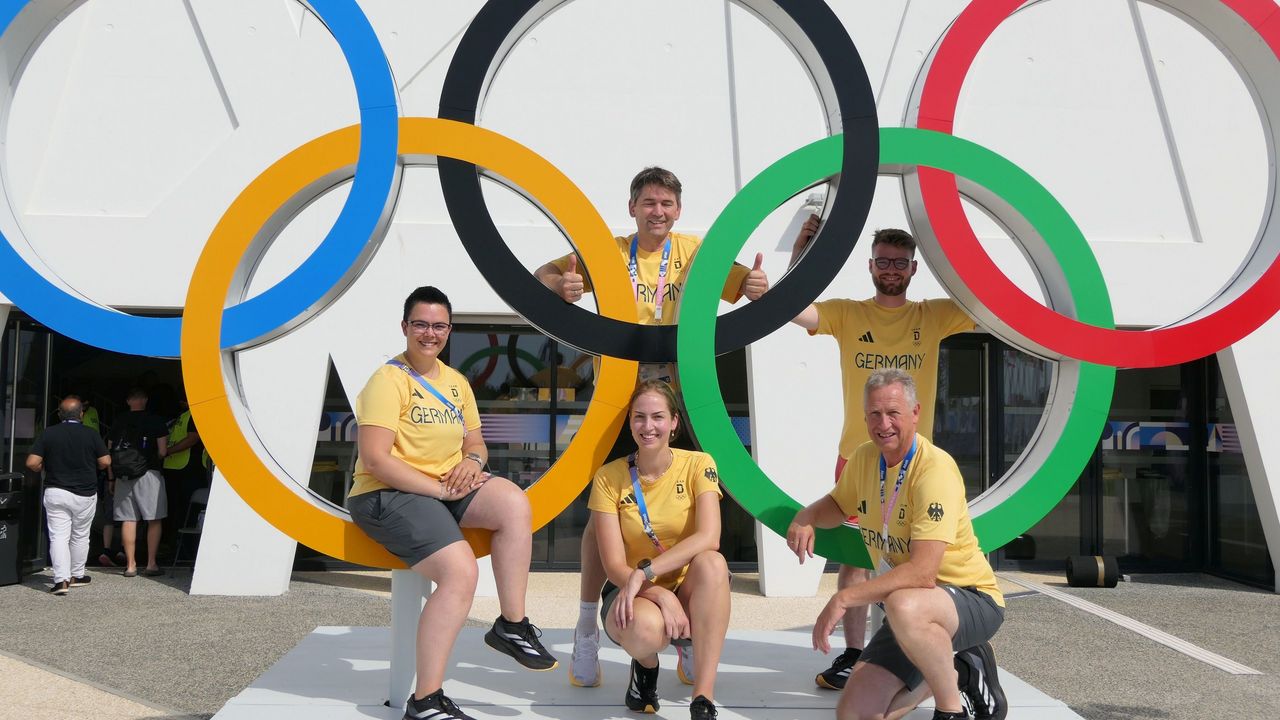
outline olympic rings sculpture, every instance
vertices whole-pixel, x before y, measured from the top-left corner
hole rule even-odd
[[[725,485],[746,510],[780,534],[799,505],[766,478],[732,433],[715,378],[714,355],[747,345],[787,322],[812,301],[799,288],[824,288],[847,259],[868,212],[877,174],[900,175],[921,251],[948,291],[986,328],[1012,345],[1057,362],[1054,387],[1036,436],[1009,473],[972,504],[976,531],[989,551],[1036,524],[1067,492],[1092,453],[1107,415],[1117,366],[1167,366],[1214,353],[1253,331],[1280,308],[1280,228],[1267,224],[1228,289],[1191,316],[1165,329],[1117,331],[1097,263],[1071,217],[1040,184],[999,155],[950,135],[958,94],[975,54],[1004,18],[1036,0],[977,0],[966,7],[925,61],[903,129],[879,128],[869,82],[854,44],[825,3],[738,0],[790,45],[815,80],[830,136],[787,155],[747,184],[713,223],[687,281],[680,322],[674,327],[640,326],[625,273],[607,226],[570,180],[534,152],[475,125],[492,79],[521,36],[568,0],[490,0],[470,24],[451,63],[441,95],[440,118],[400,118],[388,64],[367,20],[354,0],[307,0],[305,4],[331,30],[351,70],[360,106],[360,124],[309,141],[262,172],[228,208],[197,261],[182,320],[135,317],[96,305],[51,280],[34,250],[19,251],[20,235],[0,238],[0,291],[43,324],[79,341],[118,352],[181,357],[191,407],[207,447],[232,486],[251,507],[286,534],[334,557],[373,566],[398,567],[400,563],[356,528],[344,511],[319,498],[271,464],[238,392],[236,351],[271,341],[320,311],[349,285],[380,245],[397,198],[403,165],[438,165],[446,206],[467,251],[501,297],[542,332],[602,358],[602,369],[581,430],[553,468],[528,490],[537,530],[568,506],[588,481],[621,425],[639,361],[678,361],[691,425],[703,447],[716,456]],[[733,260],[761,219],[788,198],[824,181],[833,188],[827,218],[804,258],[764,299],[716,319],[716,300]],[[565,304],[543,288],[515,258],[488,214],[478,182],[484,175],[531,199],[565,233],[592,273],[600,315]],[[1270,0],[1147,0],[1180,14],[1227,51],[1266,117],[1280,117],[1280,27]],[[292,274],[259,296],[224,309],[223,298],[245,297],[247,279],[236,274],[248,255],[262,251],[299,209],[347,178],[353,187],[326,240]],[[960,205],[962,194],[996,216],[1029,256],[1048,297],[1048,309],[1026,295],[996,268],[974,236]],[[0,2],[0,30],[6,41],[39,42],[35,31],[74,3]],[[867,567],[866,551],[855,536],[838,530],[819,537],[820,554]],[[1268,150],[1273,157],[1280,125],[1266,125]],[[487,551],[487,535],[467,534],[478,555]],[[1272,178],[1268,217],[1280,188]]]

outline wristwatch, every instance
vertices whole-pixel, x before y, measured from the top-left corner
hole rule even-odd
[[[640,561],[637,565],[637,569],[642,571],[644,574],[646,579],[651,582],[655,582],[657,576],[651,568],[651,559],[646,558]]]

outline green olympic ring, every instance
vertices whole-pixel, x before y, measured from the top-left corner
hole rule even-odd
[[[677,337],[678,368],[690,423],[701,446],[716,459],[722,481],[737,502],[767,527],[783,536],[801,506],[775,484],[748,455],[731,423],[717,382],[705,380],[716,377],[714,343],[719,295],[732,264],[756,227],[785,200],[840,172],[842,139],[837,135],[804,146],[772,164],[742,188],[711,226],[687,279]],[[1002,198],[1039,232],[1063,272],[1079,320],[1103,327],[1115,327],[1107,287],[1089,245],[1068,213],[1044,187],[1010,161],[985,148],[950,135],[911,128],[881,128],[880,167],[926,166],[961,175]],[[998,548],[1037,523],[1068,493],[1095,448],[1108,415],[1116,368],[1079,362],[1078,385],[1057,443],[1022,486],[989,511],[973,519],[975,531],[983,548]],[[844,527],[818,531],[815,552],[846,565],[872,567],[862,539]]]

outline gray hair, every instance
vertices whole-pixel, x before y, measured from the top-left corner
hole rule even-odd
[[[918,404],[916,384],[912,376],[901,370],[894,368],[875,370],[868,378],[864,387],[864,407],[872,391],[895,384],[900,385],[911,408]]]

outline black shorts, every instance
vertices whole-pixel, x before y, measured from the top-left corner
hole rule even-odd
[[[1003,622],[1004,610],[988,595],[973,588],[962,588],[939,584],[939,588],[949,593],[955,605],[959,621],[956,633],[952,639],[952,651],[958,651],[973,647],[991,639]],[[872,637],[861,654],[859,661],[877,665],[888,670],[902,681],[908,690],[914,690],[923,680],[923,675],[910,661],[897,642],[887,618],[882,626]]]
[[[346,504],[356,525],[372,538],[411,567],[448,545],[464,539],[459,525],[478,488],[462,498],[451,501],[443,501],[425,496],[391,489],[378,490],[349,497]]]

